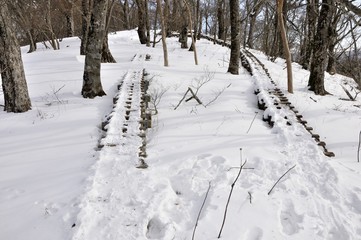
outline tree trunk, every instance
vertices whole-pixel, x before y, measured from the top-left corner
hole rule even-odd
[[[254,44],[253,46],[254,40],[254,30],[256,22],[257,17],[263,4],[263,0],[259,0],[254,3],[254,6],[250,15],[249,30],[248,35],[247,44],[249,48],[254,48]]]
[[[25,112],[31,109],[31,105],[24,70],[23,63],[21,57],[20,47],[17,41],[16,35],[13,29],[13,25],[7,4],[7,0],[0,0],[0,52],[3,52],[0,56],[0,69],[5,103],[4,110],[8,112]]]
[[[270,37],[271,33],[270,22],[272,22],[269,10],[269,7],[266,3],[266,7],[264,15],[265,15],[265,20],[263,24],[264,34],[263,33],[262,46],[262,50],[266,55],[270,55],[270,45],[269,47]]]
[[[158,9],[156,9],[154,18],[153,29],[153,42],[152,47],[154,48],[156,44],[157,30]]]
[[[231,74],[239,75],[239,69],[240,47],[240,31],[239,10],[239,0],[230,0],[230,12],[231,34],[231,47],[230,60],[228,70]]]
[[[128,0],[125,0],[123,6],[122,5],[123,13],[123,28],[127,30],[131,29],[130,28],[129,19],[129,5]]]
[[[180,3],[183,1],[179,1],[173,0],[172,16],[170,19],[170,25],[168,26],[171,32],[172,31],[179,31],[182,27],[182,21],[179,20],[183,17],[182,16],[184,15],[179,13],[180,7]]]
[[[171,20],[170,9],[170,5],[169,0],[164,0],[165,5],[164,8],[164,15],[165,23],[166,35],[167,37],[171,37],[172,34],[170,26],[171,26]]]
[[[28,53],[32,53],[32,52],[36,51],[37,47],[36,42],[34,40],[31,30],[27,30],[26,33],[28,37],[29,41],[29,48]]]
[[[224,10],[225,0],[217,0],[217,12],[218,30],[218,39],[224,39],[225,37],[225,17]]]
[[[187,16],[188,15],[184,14],[187,10],[183,0],[180,0],[179,3],[179,7],[181,8],[182,14],[180,17],[181,17],[181,27],[182,25],[180,32],[179,41],[181,44],[181,48],[184,49],[188,48],[188,23]]]
[[[82,94],[84,98],[93,98],[97,96],[101,96],[106,95],[103,90],[100,77],[101,61],[101,56],[102,46],[106,32],[105,27],[106,23],[106,19],[107,7],[108,0],[96,0],[93,4],[92,12],[90,22],[88,40],[84,68],[83,81]]]
[[[108,36],[107,31],[103,40],[102,49],[101,59],[101,63],[116,63],[116,61],[111,52],[110,51],[108,41]]]
[[[157,8],[160,18],[161,22],[162,40],[163,53],[164,59],[164,65],[165,67],[169,66],[168,60],[168,56],[166,40],[166,31],[165,27],[164,16],[162,11],[162,7],[161,0],[157,0]]]
[[[301,62],[302,68],[308,70],[310,66],[309,67],[313,53],[313,45],[316,32],[317,23],[318,15],[318,0],[307,0],[307,6],[306,10],[307,14],[307,34],[305,38],[304,45],[304,49],[301,54]]]
[[[289,49],[287,35],[283,19],[283,0],[277,0],[277,10],[278,20],[280,28],[280,33],[281,35],[284,52],[287,64],[287,71],[288,87],[288,91],[289,93],[293,93],[293,87],[292,68],[292,63],[291,54]]]
[[[194,51],[194,55],[195,65],[198,65],[197,50],[196,52],[195,37],[194,35],[191,30],[191,36],[192,44],[192,48],[191,46],[193,53]],[[187,0],[184,0],[188,16],[190,28],[191,29],[193,28],[192,23],[192,18],[191,11],[187,2]]]
[[[91,4],[90,3],[91,0],[82,0],[82,25],[81,40],[80,53],[81,55],[85,55],[86,53],[88,38],[89,27],[90,15]]]
[[[329,44],[329,29],[332,21],[332,17],[336,9],[335,0],[322,0],[322,5],[319,16],[317,28],[317,32],[315,36],[313,47],[313,57],[311,62],[310,73],[308,84],[310,90],[315,92],[316,95],[324,95],[328,94],[324,87],[324,74],[326,67],[328,56],[327,52]]]
[[[48,0],[46,7],[47,5],[46,21],[47,26],[49,34],[48,39],[51,45],[54,50],[58,50],[60,49],[60,45],[58,40],[55,34],[52,25],[51,12],[51,2],[52,1]]]
[[[108,35],[110,23],[112,15],[113,8],[115,3],[115,0],[112,0],[111,4],[108,3],[107,13],[105,30],[105,34],[102,46],[102,52],[101,63],[116,63],[116,61],[110,51],[108,41]]]
[[[146,29],[146,35],[147,39],[146,44],[147,47],[150,47],[150,26],[149,15],[148,0],[145,0],[145,13]]]
[[[326,69],[327,72],[332,75],[336,74],[336,63],[335,48],[338,41],[337,37],[338,37],[337,31],[337,27],[342,13],[337,11],[338,12],[335,11],[331,25],[329,29],[329,37],[328,56],[328,63]]]
[[[147,43],[146,26],[146,16],[145,3],[144,1],[146,0],[136,0],[136,3],[138,7],[138,29],[137,31],[139,39],[141,44],[145,44]]]
[[[69,5],[69,9],[65,12],[65,14],[67,25],[66,24],[67,30],[67,35],[68,37],[72,37],[75,36],[74,18],[74,8],[75,6],[74,1],[70,0],[72,1],[68,1]]]

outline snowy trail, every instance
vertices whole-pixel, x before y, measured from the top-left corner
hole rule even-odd
[[[253,76],[244,73],[240,82],[238,77],[218,74],[208,91],[231,85],[214,105],[206,109],[191,102],[183,104],[174,112],[174,106],[192,81],[183,80],[178,82],[171,77],[186,73],[186,79],[193,78],[192,69],[179,69],[173,66],[174,73],[167,75],[158,65],[162,58],[154,51],[152,55],[154,62],[143,62],[143,54],[134,55],[132,67],[123,78],[117,102],[108,125],[107,135],[103,140],[98,162],[94,167],[95,174],[90,187],[83,200],[73,240],[113,239],[146,240],[151,239],[176,240],[191,239],[200,208],[210,187],[195,233],[195,239],[216,240],[218,235],[230,187],[236,175],[239,164],[239,148],[243,147],[248,169],[243,171],[235,187],[222,237],[227,240],[242,239],[250,240],[263,239],[326,239],[331,240],[360,238],[361,203],[357,189],[348,189],[340,186],[337,174],[323,154],[323,150],[299,121],[289,104],[274,105],[275,100],[271,93],[275,90],[275,85],[270,82],[268,73],[256,62],[252,63]],[[146,161],[150,166],[146,169],[138,169],[139,161],[138,151],[142,140],[139,135],[140,106],[140,80],[144,66],[158,75],[169,89],[159,107],[161,113],[156,119],[148,139],[149,155]],[[278,178],[294,165],[295,166],[268,196],[267,192]],[[207,49],[211,50],[213,46],[201,41],[202,58],[207,59]],[[260,114],[256,113],[257,97],[268,107]],[[261,118],[272,121],[272,130],[263,122]],[[170,44],[170,52],[177,51],[175,46]],[[250,133],[246,130],[254,120]],[[210,58],[223,56],[213,53]],[[258,96],[253,95],[253,90],[258,90]],[[131,112],[127,108],[131,99]],[[179,57],[178,61],[190,61]],[[215,66],[220,66],[219,62],[214,61]],[[201,91],[200,96],[205,97],[205,93]]]
[[[142,139],[139,135],[140,108],[141,88],[140,84],[143,72],[143,62],[144,56],[138,54],[132,60],[133,68],[128,71],[119,85],[118,84],[119,92],[115,98],[116,102],[108,124],[105,128],[107,129],[106,136],[101,141],[102,148],[99,153],[99,159],[94,168],[95,174],[91,185],[82,202],[81,211],[78,217],[79,227],[74,235],[73,239],[135,239],[143,234],[146,222],[142,223],[133,220],[140,218],[145,209],[149,209],[154,201],[151,192],[153,191],[145,184],[150,181],[146,174],[135,167],[139,165],[139,158],[138,154]],[[118,225],[127,228],[127,232],[121,231],[116,231]]]
[[[271,104],[274,98],[266,93],[272,91],[274,83],[269,84],[269,75],[265,68],[255,61],[253,66],[256,85],[267,108],[264,114],[264,120],[271,116],[274,123],[273,131],[278,134],[280,142],[284,144],[286,158],[286,162],[280,162],[273,168],[286,170],[295,164],[296,167],[282,187],[284,191],[287,191],[287,197],[282,200],[280,204],[280,223],[283,233],[290,236],[296,233],[300,233],[300,239],[315,237],[318,239],[357,239],[361,232],[361,228],[357,228],[360,220],[359,216],[361,213],[350,201],[349,196],[357,196],[353,189],[342,192],[339,189],[338,175],[328,162],[329,158],[327,158],[323,155],[320,147],[305,128],[293,114],[293,110],[288,106],[278,110],[277,105]],[[301,233],[315,233],[317,236],[306,236]],[[291,120],[291,125],[286,123]],[[287,122],[283,116],[287,116]]]

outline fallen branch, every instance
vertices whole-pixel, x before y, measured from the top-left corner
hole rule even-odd
[[[229,171],[233,169],[240,169],[240,167],[231,167],[226,171]],[[256,168],[248,168],[244,167],[241,169],[246,170],[253,170]]]
[[[209,182],[209,184],[208,188],[206,192],[206,194],[200,209],[197,217],[193,232],[192,236],[192,240],[194,240],[194,238],[197,226],[198,226],[199,219],[203,208],[207,199],[211,186],[211,182]]]
[[[248,129],[246,133],[248,134],[251,128],[256,117],[258,113],[259,112],[254,112],[256,113]]]
[[[188,89],[185,93],[183,97],[178,104],[178,105],[173,109],[176,110],[184,100],[186,97],[189,91],[192,95],[190,98],[189,98],[185,100],[187,102],[191,100],[191,99],[195,99],[201,106],[202,104],[202,102],[200,100],[189,86]]]
[[[353,97],[349,91],[342,85],[341,86],[351,101],[355,101],[359,93],[360,92],[356,93],[355,97]]]
[[[268,193],[269,196],[274,188],[283,177],[291,170],[297,166],[295,164],[294,166],[287,170],[276,182],[273,186]]]
[[[221,236],[221,232],[222,233],[225,222],[228,209],[228,208],[233,191],[234,187],[234,186],[236,183],[240,175],[243,168],[247,161],[245,161],[241,166],[237,176],[231,186],[231,188],[226,205],[224,215],[222,225],[218,236],[218,240]]]
[[[248,192],[249,196],[250,204],[252,204],[252,196],[251,192]]]

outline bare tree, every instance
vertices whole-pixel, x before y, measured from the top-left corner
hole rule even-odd
[[[239,12],[239,0],[230,0],[230,12],[231,34],[231,47],[230,60],[228,70],[231,74],[239,75],[239,69],[240,47],[240,33]]]
[[[130,29],[129,16],[129,5],[128,0],[124,0],[124,3],[121,2],[123,1],[119,1],[121,5],[123,12],[123,28],[127,30]]]
[[[116,61],[110,51],[108,41],[108,35],[110,23],[112,15],[113,8],[115,4],[116,1],[114,0],[107,0],[109,1],[107,11],[106,22],[105,31],[105,35],[103,40],[102,49],[102,53],[101,62],[104,63],[116,63]]]
[[[90,23],[86,53],[83,80],[82,94],[84,98],[93,98],[97,96],[102,96],[106,95],[103,90],[100,77],[101,59],[101,53],[103,41],[106,34],[105,30],[106,20],[106,14],[107,10],[108,0],[94,0],[91,16]]]
[[[146,3],[144,2],[148,0],[135,0],[136,3],[138,8],[138,31],[137,29],[139,39],[141,44],[145,44],[147,43],[146,26],[146,20],[147,22],[146,15],[147,15],[146,11],[148,11],[146,8]]]
[[[181,14],[180,16],[182,21],[181,28],[180,32],[179,41],[181,44],[181,48],[186,49],[184,48],[188,48],[188,24],[187,15],[185,14]],[[178,2],[179,6],[178,8],[182,10],[183,13],[187,11],[185,4],[183,0],[181,0]]]
[[[164,66],[167,67],[169,65],[168,60],[168,56],[166,40],[166,36],[165,21],[164,16],[162,10],[161,0],[157,0],[157,10],[160,16],[161,23],[162,39],[163,54],[164,58]]]
[[[301,57],[301,62],[300,62],[303,68],[308,70],[313,53],[313,45],[316,32],[317,22],[319,12],[318,7],[318,0],[307,0],[307,6],[306,10],[307,20],[307,32],[305,35],[302,48]]]
[[[196,48],[195,41],[195,37],[193,32],[191,31],[192,48],[192,50],[194,53],[194,57],[195,65],[198,65],[198,60]],[[184,0],[185,6],[187,11],[189,26],[190,24],[190,29],[193,29],[192,22],[192,17],[190,8],[188,3],[187,0]]]
[[[263,6],[264,2],[264,0],[256,0],[253,5],[252,10],[250,14],[249,29],[248,35],[247,44],[249,48],[254,48],[254,44],[253,46],[254,40],[254,32],[256,25],[256,19],[260,11]]]
[[[287,35],[283,19],[283,0],[277,0],[277,12],[280,29],[280,33],[281,35],[284,52],[287,64],[287,71],[288,87],[288,91],[289,93],[293,93],[293,88],[292,69],[292,63],[291,54],[289,49]]]
[[[0,0],[0,52],[3,52],[0,56],[0,68],[5,104],[4,110],[8,112],[25,112],[31,109],[31,105],[22,61],[20,49],[16,36],[16,34],[13,30],[13,23],[11,20],[11,16],[7,4],[8,0]]]
[[[218,39],[225,39],[225,15],[224,11],[225,5],[225,0],[217,0],[217,11],[218,35]]]
[[[313,48],[313,57],[311,61],[310,74],[308,83],[310,90],[315,92],[316,95],[326,95],[327,93],[324,87],[324,78],[328,56],[328,49],[330,37],[330,32],[329,30],[331,26],[333,16],[336,10],[335,5],[335,0],[322,0],[322,4],[318,20],[317,30],[314,41]]]
[[[82,8],[82,19],[81,38],[80,54],[85,56],[86,52],[88,39],[89,28],[91,12],[90,11],[92,4],[92,0],[82,0],[81,4]]]

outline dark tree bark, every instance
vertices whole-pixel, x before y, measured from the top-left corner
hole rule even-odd
[[[332,75],[336,74],[336,63],[335,48],[338,41],[337,27],[341,17],[342,13],[340,10],[336,10],[338,11],[334,14],[332,22],[329,29],[329,37],[328,56],[328,63],[326,69],[327,72]]]
[[[109,48],[108,39],[108,35],[106,31],[106,33],[103,42],[102,46],[101,63],[116,63],[116,61],[111,52]]]
[[[113,1],[109,4],[108,2],[107,16],[106,19],[105,34],[102,47],[102,52],[101,63],[116,63],[116,61],[111,52],[109,48],[108,39],[108,35],[110,23],[112,15],[113,8],[115,3],[115,0],[111,0]]]
[[[2,86],[4,95],[5,105],[4,110],[8,112],[25,112],[31,109],[31,104],[30,100],[21,56],[20,47],[17,41],[16,35],[13,28],[14,24],[12,23],[11,18],[7,4],[7,0],[0,0],[0,53],[0,70],[2,81]]]
[[[182,27],[182,21],[179,20],[182,18],[182,14],[179,12],[183,10],[180,5],[182,1],[180,0],[177,1],[173,0],[172,2],[173,4],[171,12],[172,12],[170,20],[170,25],[168,26],[171,32],[172,31],[180,31],[180,30]]]
[[[147,43],[146,26],[146,17],[145,0],[136,0],[136,2],[138,9],[138,29],[137,31],[139,39],[141,44],[145,44]]]
[[[85,61],[83,80],[82,94],[84,98],[93,98],[97,96],[101,96],[106,95],[103,90],[100,77],[101,61],[101,56],[102,46],[106,32],[105,26],[106,24],[106,17],[108,0],[95,0],[93,4],[92,13],[91,15],[89,31],[87,47]]]
[[[183,49],[187,49],[188,47],[188,30],[186,25],[184,26],[183,27],[180,33],[179,41],[181,44],[181,48]]]
[[[66,19],[66,25],[67,37],[71,37],[75,36],[74,18],[74,12],[75,4],[74,0],[66,0],[68,1],[64,1],[65,6],[65,10],[64,14]]]
[[[311,91],[314,91],[316,95],[324,95],[328,94],[324,87],[324,78],[328,56],[328,51],[330,36],[330,28],[332,21],[332,17],[336,11],[335,0],[322,0],[322,4],[319,17],[318,19],[317,30],[314,41],[313,48],[313,57],[311,63],[310,70],[310,74],[309,78],[308,85]]]
[[[230,0],[230,12],[231,34],[231,47],[230,60],[228,70],[231,74],[239,75],[239,70],[240,48],[240,31],[239,10],[239,0]]]
[[[171,23],[170,7],[170,3],[169,0],[164,0],[164,18],[165,22],[166,36],[169,37],[172,35],[171,28],[170,29]]]
[[[123,28],[127,30],[131,29],[130,28],[129,19],[129,5],[128,0],[125,0],[122,6],[123,14]]]
[[[316,32],[317,22],[319,13],[318,6],[319,1],[317,0],[307,0],[306,14],[307,16],[307,34],[304,40],[304,45],[302,49],[301,56],[301,62],[302,68],[308,70],[312,56],[314,39]]]
[[[80,53],[81,55],[85,55],[86,53],[88,38],[89,26],[90,17],[91,1],[93,0],[82,0],[82,27],[81,40]]]
[[[145,13],[146,29],[146,46],[149,47],[150,47],[150,37],[151,39],[150,32],[150,26],[149,15],[148,0],[145,0]]]
[[[29,31],[26,31],[27,37],[28,35],[29,43],[29,48],[28,53],[31,53],[36,51],[37,47],[36,42],[34,40],[33,35],[31,30],[27,30]]]
[[[225,14],[224,12],[225,0],[217,0],[217,12],[218,30],[218,39],[225,39]]]
[[[183,1],[184,0],[180,0],[180,7],[182,11],[183,14],[181,16],[182,25],[180,32],[179,41],[181,44],[181,48],[183,49],[187,49],[188,47],[188,24],[187,13],[186,15],[187,10],[185,5]]]

